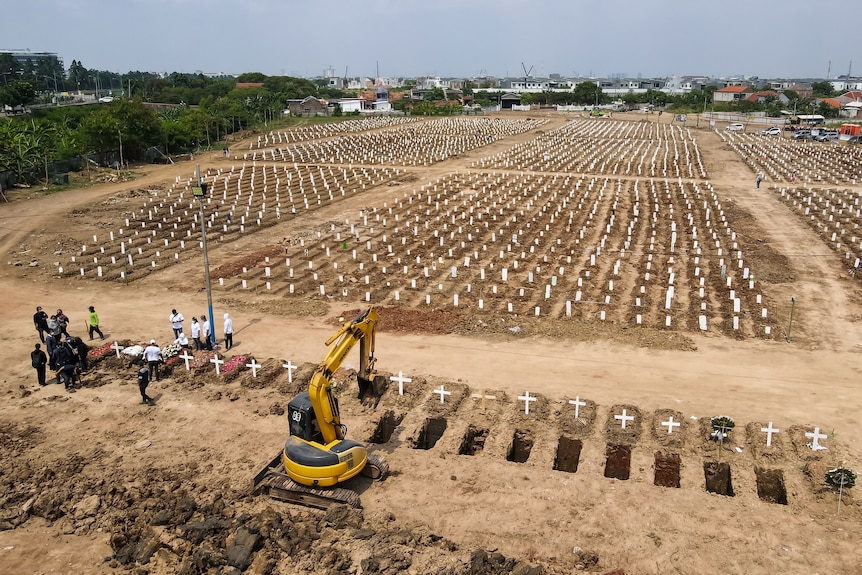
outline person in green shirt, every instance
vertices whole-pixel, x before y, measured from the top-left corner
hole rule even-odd
[[[103,340],[105,339],[103,334],[99,327],[99,319],[97,314],[95,311],[94,306],[89,306],[89,339],[93,341],[94,333],[98,333],[101,339]]]

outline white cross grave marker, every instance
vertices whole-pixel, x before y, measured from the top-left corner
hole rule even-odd
[[[814,432],[806,432],[805,436],[812,439],[812,441],[809,445],[811,449],[815,451],[827,449],[819,444],[819,440],[828,438],[826,434],[820,434],[820,427],[815,427]]]
[[[189,354],[187,350],[184,350],[183,355],[182,353],[179,357],[184,360],[185,364],[185,368],[188,372],[190,369],[189,360],[193,359],[193,356]]]
[[[568,400],[569,404],[575,405],[575,418],[578,419],[579,417],[579,411],[580,407],[586,406],[586,402],[580,400],[578,395],[575,400]]]
[[[434,390],[433,394],[434,393],[440,394],[440,403],[443,404],[444,402],[444,397],[447,395],[451,395],[451,391],[449,391],[445,390],[443,385],[441,384],[440,389]]]
[[[622,415],[615,415],[614,418],[621,421],[621,429],[626,429],[626,421],[634,421],[634,416],[627,415],[627,410],[623,408]]]
[[[535,401],[538,399],[535,397],[531,397],[527,391],[524,396],[518,396],[518,400],[525,401],[525,414],[528,415],[529,413],[529,406],[531,401]]]
[[[679,422],[675,422],[673,416],[669,416],[668,421],[661,422],[661,426],[668,426],[668,435],[672,434],[673,428],[678,427],[682,424]]]
[[[288,360],[282,367],[288,370],[288,382],[292,384],[292,374],[294,369],[298,369],[296,365],[292,364],[290,360]]]
[[[220,375],[220,365],[225,363],[224,360],[219,359],[217,354],[216,353],[212,359],[210,359],[210,363],[213,363],[215,366],[216,375]]]
[[[767,434],[766,446],[769,447],[771,446],[772,435],[779,433],[780,430],[777,428],[773,428],[773,422],[770,421],[767,427],[761,428],[761,431]]]
[[[121,357],[120,351],[124,348],[119,343],[115,341],[111,346],[111,349],[115,350],[118,359],[119,358]]]
[[[403,395],[403,384],[412,382],[412,379],[404,377],[402,371],[399,371],[398,376],[390,376],[390,380],[398,382],[399,388],[399,395]]]
[[[262,366],[261,364],[257,363],[256,359],[252,358],[251,362],[246,364],[246,368],[247,367],[252,369],[253,377],[255,377],[256,379],[257,370],[261,368]]]

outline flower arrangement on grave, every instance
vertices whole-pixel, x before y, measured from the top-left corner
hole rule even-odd
[[[247,359],[247,355],[238,355],[233,357],[224,364],[221,368],[221,373],[225,375],[229,374],[233,371],[239,366],[245,364],[245,360]]]
[[[735,426],[735,422],[731,417],[724,415],[711,417],[711,427],[712,431],[710,435],[711,438],[718,441],[723,441],[727,438],[729,433]]]
[[[840,510],[843,494],[843,490],[852,488],[855,484],[857,476],[852,470],[842,467],[838,467],[825,472],[825,480],[827,484],[834,488],[838,488],[838,509],[837,513],[840,514]]]
[[[176,343],[170,343],[163,348],[161,352],[162,354],[162,358],[165,362],[169,359],[179,355],[182,349],[180,345]]]
[[[88,353],[88,357],[93,358],[99,358],[109,354],[113,352],[112,344],[114,343],[110,342],[97,348],[92,348]]]
[[[210,361],[214,356],[214,352],[205,352],[196,356],[193,362],[190,363],[190,370],[196,370],[209,365]]]
[[[827,484],[833,487],[841,489],[848,489],[854,487],[857,476],[858,475],[851,470],[843,467],[838,467],[826,472],[825,476],[825,480]]]

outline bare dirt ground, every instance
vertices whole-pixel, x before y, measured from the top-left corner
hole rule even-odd
[[[190,317],[207,312],[200,260],[174,266],[128,283],[52,278],[54,255],[106,231],[92,225],[140,205],[138,191],[192,176],[194,164],[142,168],[136,180],[42,196],[37,191],[15,192],[0,208],[2,342],[7,369],[0,379],[0,486],[0,571],[7,573],[571,573],[683,574],[719,570],[729,573],[859,573],[862,507],[849,489],[837,514],[837,495],[825,486],[822,474],[833,466],[862,467],[857,418],[862,408],[860,283],[818,237],[765,189],[754,190],[754,173],[715,135],[701,127],[696,136],[711,180],[737,230],[762,244],[768,296],[781,305],[771,312],[787,327],[791,297],[796,299],[790,339],[731,338],[717,333],[674,332],[520,317],[491,316],[445,309],[383,307],[377,343],[378,371],[412,378],[401,397],[392,383],[374,408],[356,400],[355,351],[337,376],[342,415],[351,436],[388,460],[392,475],[380,484],[358,483],[363,510],[313,511],[250,496],[252,475],[281,448],[287,434],[286,403],[307,382],[339,320],[364,307],[361,300],[345,304],[219,292],[214,303],[216,317],[229,310],[236,326],[234,355],[251,355],[264,365],[257,379],[246,370],[218,377],[212,372],[188,374],[180,361],[149,392],[158,399],[154,407],[140,404],[133,367],[108,355],[96,360],[81,389],[67,395],[58,384],[40,388],[27,357],[37,339],[30,320],[36,305],[65,311],[72,319],[71,332],[81,335],[88,305],[96,305],[108,342],[168,341],[171,307]],[[211,266],[234,266],[287,236],[311,230],[425,182],[467,169],[471,162],[535,137],[527,132],[412,172],[418,179],[395,186],[381,186],[307,217],[210,250]],[[733,497],[707,491],[703,465],[719,461],[730,464]],[[724,446],[706,440],[710,416],[731,415],[738,424]],[[825,451],[811,451],[805,434],[817,427],[828,436]],[[678,488],[657,486],[657,470],[674,476],[673,457],[679,458]],[[197,157],[203,169],[231,164],[219,153]],[[630,449],[630,466],[606,466],[606,456]],[[773,503],[782,490],[764,478],[777,469],[782,475],[786,505]],[[771,421],[780,430],[768,449],[761,429]],[[545,131],[563,125],[567,117],[550,113]],[[682,424],[670,437],[662,423],[670,416]],[[624,431],[616,418],[623,411],[636,417]],[[284,360],[300,366],[289,383]],[[538,398],[525,415],[523,394]],[[453,392],[442,406],[435,388]],[[576,396],[586,403],[574,417]],[[643,115],[613,116],[643,122]]]

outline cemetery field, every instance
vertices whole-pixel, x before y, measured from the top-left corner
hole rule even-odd
[[[862,559],[857,545],[862,513],[854,488],[837,493],[823,479],[833,467],[862,468],[859,435],[862,284],[857,273],[862,250],[858,161],[847,148],[715,132],[636,114],[601,119],[538,112],[462,119],[352,120],[339,125],[262,133],[221,153],[197,155],[208,192],[203,220],[194,194],[194,163],[141,168],[136,181],[42,196],[17,190],[3,209],[0,245],[7,263],[0,277],[7,369],[2,378],[1,436],[0,563],[8,573],[294,573],[693,573],[719,568],[728,573],[854,573]],[[347,433],[387,460],[393,474],[380,484],[356,483],[364,508],[322,513],[249,496],[251,478],[282,446],[287,433],[286,402],[305,387],[337,326],[370,304],[381,312],[375,356],[387,386],[372,403],[357,400],[356,349],[334,378]],[[167,317],[173,307],[189,319],[207,314],[200,227],[206,226],[216,335],[222,341],[222,313],[229,312],[235,324],[235,348],[170,360],[149,391],[157,405],[141,405],[133,366],[109,347],[172,339]],[[77,393],[38,384],[26,356],[38,339],[29,320],[36,305],[71,316],[70,333],[85,336],[86,306],[95,305],[107,340],[93,342],[92,368]],[[736,425],[715,442],[711,417],[731,417]],[[755,189],[757,170],[767,178]]]

